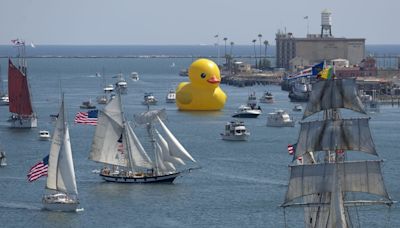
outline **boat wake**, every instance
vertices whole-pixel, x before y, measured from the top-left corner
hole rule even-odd
[[[233,179],[237,181],[248,182],[257,183],[274,185],[283,186],[287,186],[287,182],[286,182],[282,180],[278,180],[263,178],[255,178],[247,176],[241,176],[228,174],[218,173],[216,174],[212,174],[215,176],[219,176],[219,178],[226,178]]]
[[[77,207],[76,212],[83,212],[84,210],[84,208],[78,208]]]
[[[42,210],[42,206],[38,204],[32,204],[20,202],[0,202],[0,208],[18,209],[36,210]]]

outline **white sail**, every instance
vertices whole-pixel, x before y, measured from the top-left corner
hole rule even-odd
[[[75,177],[71,146],[70,142],[69,131],[68,127],[65,121],[64,108],[64,101],[62,101],[61,107],[59,112],[59,116],[56,123],[56,127],[53,135],[49,158],[49,162],[48,175],[46,187],[49,189],[55,190],[66,193],[73,194],[77,195],[77,189]]]
[[[189,153],[180,143],[175,137],[169,130],[162,121],[159,117],[157,117],[159,122],[160,122],[162,128],[165,133],[165,140],[167,141],[170,154],[175,157],[177,157],[183,159],[188,159],[194,162],[196,162],[192,156]]]
[[[313,84],[313,90],[311,94],[310,99],[304,112],[303,119],[304,119],[313,114],[320,111],[332,109],[345,108],[361,113],[366,114],[361,101],[357,95],[356,85],[354,79],[343,79],[341,80],[321,80]]]
[[[297,145],[295,152],[295,156],[298,157],[303,155],[308,152],[344,150],[351,150],[360,151],[377,156],[374,143],[373,142],[369,126],[369,118],[361,118],[357,119],[351,119],[329,120],[322,121],[300,122],[301,128]]]
[[[329,193],[332,191],[334,183],[334,170],[337,169],[337,174],[340,178],[336,184],[340,184],[343,192],[363,192],[378,195],[390,200],[384,184],[380,166],[380,161],[359,161],[355,162],[333,163],[326,163],[306,165],[290,166],[290,178],[287,192],[285,198],[284,206],[289,205],[291,201],[299,197],[315,194]],[[317,202],[308,202],[312,204]]]
[[[131,127],[128,123],[125,123],[125,127],[124,134],[126,134],[127,144],[127,149],[129,154],[130,164],[133,166],[151,169],[153,166],[151,160],[148,155],[145,151],[139,140]]]
[[[163,138],[161,134],[155,129],[155,138],[157,143],[160,147],[160,148],[163,153],[163,160],[166,161],[170,162],[174,164],[181,165],[185,165],[184,161],[180,158],[174,156],[170,154],[170,153],[167,141]]]
[[[157,142],[156,144],[155,152],[157,167],[157,172],[158,170],[159,174],[166,173],[171,173],[176,171],[176,169],[174,165],[171,162],[164,160],[164,154],[165,152]]]
[[[121,103],[119,95],[113,97],[105,107],[103,111],[99,111],[97,125],[95,131],[90,153],[89,159],[99,162],[109,164],[123,166],[127,166],[127,160],[122,157],[123,156],[118,150],[119,145],[119,141],[122,135],[123,129],[123,120]]]

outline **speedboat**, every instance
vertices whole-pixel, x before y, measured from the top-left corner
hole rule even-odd
[[[147,105],[153,105],[157,104],[158,101],[152,93],[145,93],[144,96],[144,102],[143,100],[142,104]]]
[[[103,89],[106,94],[107,92],[110,93],[114,91],[114,86],[111,84],[107,85],[103,88]]]
[[[4,94],[6,95],[1,96],[0,99],[0,105],[9,105],[9,99],[8,95]]]
[[[232,116],[232,117],[239,118],[257,118],[262,112],[260,108],[251,108],[250,106],[246,105],[241,105],[238,109]]]
[[[136,72],[131,72],[131,79],[134,81],[138,81],[139,79],[139,74]]]
[[[260,97],[259,101],[262,103],[273,103],[274,101],[274,97],[271,92],[267,91]]]
[[[49,131],[45,130],[40,130],[39,133],[39,139],[45,141],[45,140],[49,140],[51,137]]]
[[[107,95],[100,95],[102,96],[98,96],[97,99],[97,103],[100,104],[106,104],[108,100],[107,97]]]
[[[87,101],[82,102],[82,105],[80,105],[80,108],[85,109],[95,109],[96,107],[92,102],[91,100]]]
[[[166,103],[175,103],[176,99],[176,95],[175,91],[171,89],[166,96]]]
[[[116,83],[115,82],[116,88],[121,94],[126,94],[127,92],[127,86],[128,86],[127,82],[124,78],[122,74],[118,74],[120,75],[117,75],[118,79]]]
[[[220,134],[223,140],[238,141],[246,141],[248,138],[250,134],[247,130],[243,122],[241,121],[232,121],[225,124],[225,132]]]
[[[268,114],[267,119],[267,126],[276,127],[294,127],[295,123],[294,121],[289,115],[286,111],[279,109],[281,110],[275,110],[277,111]]]
[[[297,104],[293,107],[293,111],[301,112],[303,109],[302,105],[298,104]]]

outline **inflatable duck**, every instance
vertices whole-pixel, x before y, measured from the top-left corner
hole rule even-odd
[[[191,82],[183,82],[178,85],[176,92],[176,103],[179,110],[196,110],[203,111],[219,110],[223,108],[227,98],[226,94],[222,90],[219,86],[221,80],[220,73],[218,66],[212,61],[207,59],[198,59],[192,63],[188,71],[188,75]]]

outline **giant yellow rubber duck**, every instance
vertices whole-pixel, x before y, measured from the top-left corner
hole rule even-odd
[[[176,103],[179,110],[192,110],[205,111],[220,110],[224,107],[227,97],[226,95],[219,86],[221,80],[219,68],[214,62],[208,59],[198,59],[191,64],[188,71],[190,82],[183,82],[178,85],[176,92]]]

